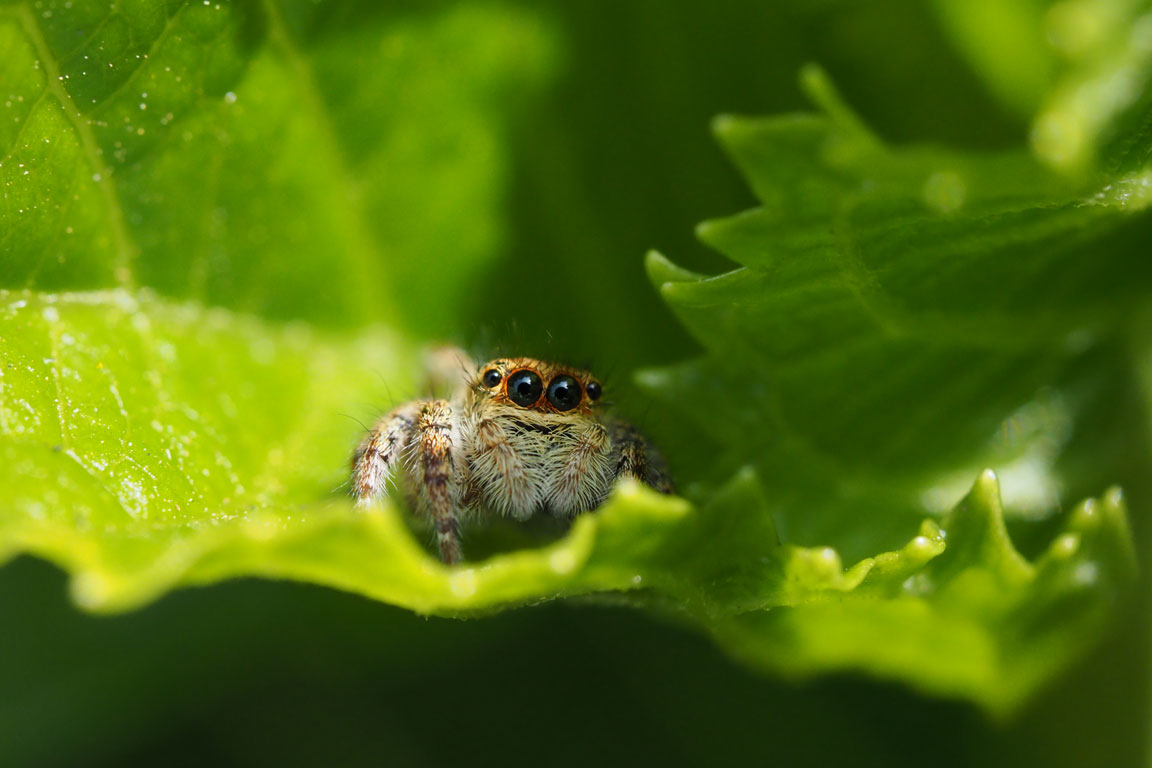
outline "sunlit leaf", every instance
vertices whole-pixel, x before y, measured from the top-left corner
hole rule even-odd
[[[164,294],[281,318],[305,318],[333,326],[384,319],[424,333],[443,333],[456,326],[451,309],[467,295],[468,280],[495,257],[503,236],[498,213],[509,160],[502,137],[521,95],[544,76],[550,63],[547,32],[536,20],[513,10],[467,5],[407,16],[380,6],[359,21],[352,41],[346,28],[318,23],[312,3],[113,3],[79,0],[41,13],[29,2],[0,7],[0,80],[6,90],[0,105],[0,181],[5,192],[0,209],[0,287],[67,290],[144,285]],[[433,256],[441,267],[433,271],[420,266]]]
[[[1123,508],[1117,492],[1080,507],[1037,564],[1021,559],[1006,537],[995,478],[989,472],[942,526],[927,520],[903,548],[844,566],[835,549],[782,544],[755,475],[747,470],[700,508],[626,484],[599,513],[580,518],[569,535],[555,543],[447,569],[421,546],[391,503],[357,513],[341,492],[346,469],[338,462],[360,427],[339,414],[382,371],[398,392],[413,388],[402,374],[412,353],[382,330],[342,339],[297,326],[278,329],[253,318],[114,292],[51,295],[5,291],[0,328],[5,363],[0,402],[0,479],[7,490],[0,516],[0,547],[6,555],[31,551],[70,571],[75,599],[91,610],[118,610],[139,605],[174,587],[248,575],[298,579],[338,587],[426,613],[464,615],[564,596],[612,591],[695,622],[735,653],[781,673],[800,675],[837,668],[860,668],[1007,711],[1080,647],[1102,619],[1102,600],[1126,581],[1131,567]]]

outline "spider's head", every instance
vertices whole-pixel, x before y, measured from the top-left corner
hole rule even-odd
[[[472,390],[499,403],[504,403],[544,413],[591,413],[602,395],[601,383],[586,371],[530,358],[501,358],[481,365],[474,379]]]

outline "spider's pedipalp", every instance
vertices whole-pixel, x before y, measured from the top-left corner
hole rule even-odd
[[[529,476],[522,457],[512,446],[508,436],[497,420],[485,418],[476,423],[475,446],[472,467],[476,483],[488,492],[490,498],[498,500],[501,512],[520,520],[528,519],[535,511],[541,502],[535,484]]]
[[[611,486],[612,472],[611,439],[606,429],[598,423],[593,423],[577,432],[568,451],[554,453],[546,477],[549,484],[546,494],[547,507],[556,515],[562,517],[571,517],[583,511],[597,507],[603,500]]]
[[[630,477],[651,487],[661,493],[674,493],[674,486],[664,466],[663,460],[643,435],[630,424],[622,421],[613,421],[610,428],[616,454],[615,477]]]

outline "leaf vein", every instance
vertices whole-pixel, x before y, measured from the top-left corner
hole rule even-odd
[[[343,147],[336,133],[328,104],[324,100],[312,68],[298,49],[287,28],[275,0],[261,0],[268,19],[269,36],[291,69],[296,87],[307,106],[306,112],[314,118],[316,127],[336,166],[341,187],[345,190],[346,214],[349,220],[348,233],[355,245],[351,250],[362,276],[352,284],[358,292],[357,299],[373,314],[379,313],[379,302],[374,299],[375,295],[386,282],[380,266],[384,261],[377,242],[367,223],[369,219]],[[264,253],[264,263],[268,261],[270,254]]]
[[[36,109],[42,102],[46,100],[48,94],[48,90],[45,86],[40,95],[31,103],[27,116],[14,135],[10,149],[4,155],[0,160],[0,167],[5,162],[12,158],[18,149],[19,142],[28,126]]]
[[[135,82],[140,72],[145,68],[146,64],[142,64],[129,73],[127,78],[106,95],[102,101],[91,112],[92,116],[98,115],[103,109],[113,102],[115,98]],[[187,6],[180,6],[173,15],[166,20],[164,28],[141,58],[146,61],[155,54],[162,44],[166,42],[176,24],[178,18]]]
[[[75,103],[62,83],[59,67],[29,6],[24,3],[17,12],[23,28],[45,69],[46,87],[60,104],[65,115],[79,139],[85,155],[95,174],[106,176],[109,170],[101,159],[102,151],[88,121]],[[109,214],[109,220],[119,262],[114,272],[117,282],[126,287],[133,283],[132,269],[137,253],[137,248],[127,228],[122,205],[114,188],[114,182],[109,178],[102,178],[97,183]]]

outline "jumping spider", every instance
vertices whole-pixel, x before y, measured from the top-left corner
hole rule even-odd
[[[361,507],[383,493],[394,473],[402,476],[413,511],[425,516],[435,527],[440,557],[446,564],[461,560],[459,525],[461,516],[504,515],[523,521],[541,511],[566,520],[602,504],[618,477],[631,477],[667,494],[674,490],[658,453],[634,427],[602,412],[602,385],[586,371],[529,358],[500,358],[477,367],[467,362],[453,398],[417,400],[399,406],[380,419],[356,449],[352,463],[352,492]]]

